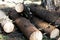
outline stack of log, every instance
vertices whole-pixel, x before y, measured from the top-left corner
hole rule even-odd
[[[0,22],[4,31],[7,33],[10,33],[14,31],[14,25],[17,25],[17,28],[21,29],[19,30],[23,32],[22,33],[26,36],[28,40],[42,40],[43,39],[43,35],[45,33],[51,38],[55,38],[59,36],[59,32],[60,20],[60,13],[55,11],[49,11],[39,5],[34,4],[30,4],[30,6],[27,6],[22,3],[20,3],[16,5],[14,9],[10,9],[8,12],[8,17],[4,11],[0,10]],[[55,26],[58,25],[58,27]],[[39,30],[40,27],[41,30]],[[11,22],[11,20],[12,20],[12,21]],[[14,23],[14,24],[13,25],[13,23]],[[44,30],[44,33],[43,32]],[[58,38],[58,40],[59,40],[59,39]]]

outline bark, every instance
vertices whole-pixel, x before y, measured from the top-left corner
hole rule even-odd
[[[15,20],[15,22],[18,27],[24,34],[29,40],[42,40],[42,34],[37,28],[36,29],[34,25],[30,23],[30,21],[23,17],[21,17],[16,13],[12,11],[13,12],[9,13],[10,17],[14,20]],[[38,37],[38,35],[39,35],[39,36]]]
[[[47,21],[48,22],[54,23],[59,25],[60,24],[60,20],[59,13],[57,14],[58,13],[53,11],[51,12],[47,10],[46,10],[43,8],[39,6],[34,5],[32,6],[31,4],[30,8],[32,13],[37,16]]]
[[[59,36],[59,29],[55,28],[55,26],[51,25],[46,22],[42,21],[43,20],[36,18],[38,17],[33,17],[33,21],[35,24],[36,26],[37,24],[38,29],[40,27],[42,29],[49,35],[50,35],[50,38],[56,38],[54,37]],[[56,34],[56,32],[57,32],[57,33]]]

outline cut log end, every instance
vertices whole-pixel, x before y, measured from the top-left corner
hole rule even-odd
[[[54,38],[58,36],[59,36],[59,30],[57,29],[55,29],[51,32],[50,37],[50,38]]]
[[[60,37],[57,39],[60,40]]]
[[[15,6],[15,10],[19,13],[23,12],[24,8],[24,7],[22,3],[20,3]]]
[[[14,26],[11,22],[7,22],[4,26],[3,28],[6,33],[8,33],[13,32],[14,28]]]
[[[32,33],[29,40],[42,40],[43,36],[41,32],[40,31],[36,31]]]

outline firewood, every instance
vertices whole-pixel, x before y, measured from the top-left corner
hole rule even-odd
[[[15,6],[15,10],[20,13],[21,11],[22,13],[24,9],[24,5],[21,3],[20,3]]]
[[[41,32],[42,31],[40,31],[32,24],[31,24],[29,20],[23,17],[20,17],[17,13],[16,11],[11,11],[9,14],[12,20],[14,20],[19,29],[20,29],[29,40],[42,40],[43,36]]]
[[[46,0],[45,4],[47,1],[46,8],[47,10],[51,11],[55,11],[55,7],[56,8],[53,2],[53,0]]]
[[[57,39],[60,40],[60,37]]]
[[[60,6],[60,0],[53,0],[54,2],[54,4],[56,7]]]
[[[50,34],[50,38],[54,38],[58,36],[59,36],[59,29],[55,28],[55,26],[51,25],[46,22],[42,21],[43,20],[36,18],[38,17],[33,17],[33,21],[37,26],[38,27],[42,28],[49,36]]]
[[[48,22],[53,23],[59,25],[60,25],[60,18],[57,13],[53,12],[51,12],[39,6],[30,6],[31,12],[33,12],[33,14],[43,19]],[[56,14],[57,14],[57,15],[56,16]]]
[[[1,10],[0,11],[0,22],[4,31],[7,33],[13,32],[14,28],[14,23],[13,25],[12,20],[10,20],[8,16],[7,17],[6,13]]]

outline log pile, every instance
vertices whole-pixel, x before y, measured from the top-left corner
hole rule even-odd
[[[59,23],[60,19],[60,12],[51,11],[51,12],[41,7],[33,5],[33,7],[31,4],[30,9],[31,7],[31,13],[32,11],[34,16],[35,14],[37,16],[50,23],[54,23],[55,24],[60,25],[60,21]]]
[[[12,7],[9,11],[8,10],[6,15],[6,11],[5,13],[3,10],[0,10],[0,22],[2,27],[4,31],[4,32],[8,33],[12,33],[13,32],[15,27],[20,28],[17,30],[21,31],[28,40],[43,40],[44,35],[43,37],[44,33],[48,34],[45,36],[49,35],[47,36],[52,39],[52,38],[56,38],[58,39],[56,40],[60,40],[60,38],[58,38],[56,37],[60,37],[59,35],[60,33],[60,27],[59,29],[60,23],[60,12],[55,11],[51,11],[47,10],[43,7],[39,5],[35,4],[30,4],[26,6],[24,3],[19,3],[18,4],[17,3],[13,9]],[[58,27],[55,26],[58,25]],[[40,27],[41,30],[39,30]]]
[[[16,11],[11,11],[11,13],[9,13],[10,17],[14,20],[15,20],[16,25],[19,27],[19,28],[25,35],[29,40],[37,40],[35,39],[39,40],[42,40],[43,36],[41,32],[36,28],[35,27],[33,24],[31,24],[29,20],[23,17],[19,17],[19,16]]]
[[[48,33],[49,36],[50,34],[50,38],[54,38],[59,35],[59,29],[55,28],[56,27],[48,24],[48,23],[41,20],[35,17],[33,17],[33,21],[37,26],[38,27],[42,28],[46,33]]]

